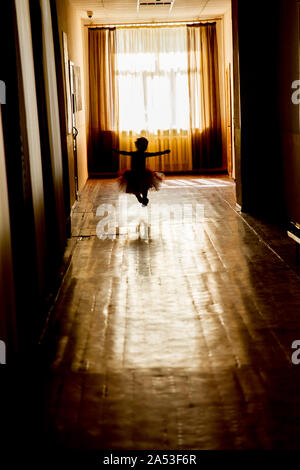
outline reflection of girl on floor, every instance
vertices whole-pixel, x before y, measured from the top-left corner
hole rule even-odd
[[[137,139],[135,143],[137,150],[132,152],[121,151],[112,149],[122,155],[131,156],[131,169],[123,171],[118,180],[120,189],[128,193],[135,194],[139,202],[146,206],[150,200],[147,198],[148,190],[151,189],[158,190],[163,178],[163,174],[153,171],[146,167],[146,157],[157,156],[170,153],[170,150],[152,153],[146,151],[148,144],[148,140],[143,137]]]

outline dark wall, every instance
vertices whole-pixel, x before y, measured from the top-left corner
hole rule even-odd
[[[300,105],[293,104],[291,97],[295,89],[292,89],[292,83],[300,78],[299,58],[300,48],[299,23],[299,14],[297,0],[281,0],[280,21],[281,19],[280,40],[280,122],[281,142],[284,165],[283,167],[284,173],[286,208],[288,217],[294,221],[300,223],[300,145],[299,122]]]
[[[6,104],[1,107],[2,114],[7,190],[5,189],[9,205],[9,226],[5,231],[6,240],[10,237],[11,257],[9,264],[7,256],[0,256],[1,279],[13,279],[8,286],[15,296],[13,318],[4,317],[5,312],[1,308],[2,295],[0,290],[0,340],[11,337],[9,330],[2,334],[3,325],[14,330],[14,338],[18,338],[13,346],[8,345],[8,357],[12,357],[11,351],[16,351],[22,355],[36,345],[44,326],[50,304],[57,290],[60,279],[59,273],[66,241],[66,228],[68,219],[63,198],[59,206],[56,196],[55,187],[63,193],[64,179],[68,181],[68,175],[64,178],[55,178],[53,155],[57,159],[62,157],[59,146],[53,147],[53,135],[50,131],[48,106],[49,100],[49,91],[46,84],[44,43],[42,35],[43,27],[39,0],[30,1],[18,2],[19,11],[12,2],[3,2],[2,15],[0,19],[0,38],[7,46],[2,49],[2,60],[5,65],[1,71],[1,78],[6,84]],[[33,39],[33,63],[30,59],[31,38]],[[28,32],[27,26],[30,20],[31,35],[24,36],[24,32]],[[32,80],[27,80],[29,70]],[[1,241],[3,238],[3,227],[1,227]],[[36,120],[31,120],[31,115],[36,116]],[[2,200],[5,195],[2,187]]]
[[[279,76],[280,64],[280,4],[279,0],[261,2],[257,15],[249,18],[249,4],[240,0],[238,4],[239,67],[240,77],[241,144],[241,159],[242,209],[253,214],[279,219],[283,218],[285,213],[283,191],[283,167],[280,136]]]
[[[293,104],[291,98],[293,81],[299,79],[299,35],[298,30],[299,14],[296,0],[278,0],[261,2],[257,14],[249,17],[249,5],[241,0],[233,0],[234,29],[233,34],[235,47],[238,52],[235,58],[235,90],[236,116],[241,118],[235,123],[236,133],[236,167],[240,170],[237,174],[237,199],[245,212],[279,221],[291,219],[300,223],[300,150],[299,127],[299,107]]]
[[[36,244],[29,159],[26,138],[26,123],[23,109],[22,80],[19,64],[19,53],[15,14],[13,2],[4,2],[2,8],[1,24],[5,22],[6,27],[0,27],[0,35],[1,43],[9,46],[2,49],[2,59],[5,66],[1,72],[1,78],[6,82],[6,103],[2,108],[3,129],[10,217],[12,255],[16,311],[16,323],[15,327],[17,331],[18,345],[17,349],[21,352],[37,333],[37,328],[40,308],[39,297],[39,285],[37,261]]]

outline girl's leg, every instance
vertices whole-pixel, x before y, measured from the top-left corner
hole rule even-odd
[[[141,204],[143,201],[143,200],[140,194],[135,194],[136,197]]]
[[[149,201],[148,197],[147,199],[148,189],[145,189],[142,194],[143,198],[143,205],[147,205]]]

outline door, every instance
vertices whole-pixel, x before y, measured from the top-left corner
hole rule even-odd
[[[231,65],[230,62],[226,70],[226,129],[227,151],[227,167],[228,173],[231,177],[233,172],[232,149],[232,105],[231,82]]]
[[[76,95],[75,82],[74,63],[71,61],[69,61],[70,86],[71,99],[72,115],[72,127],[73,143],[74,165],[74,172],[75,194],[75,199],[78,200],[78,172],[77,151],[77,141],[78,131],[76,127],[76,120],[77,106]]]

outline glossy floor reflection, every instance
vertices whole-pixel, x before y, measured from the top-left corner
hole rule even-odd
[[[287,449],[300,447],[300,368],[291,363],[291,342],[300,338],[300,297],[299,278],[235,210],[234,187],[228,178],[169,177],[159,193],[150,193],[150,205],[146,208],[140,207],[133,196],[118,194],[114,180],[89,180],[73,214],[73,257],[50,322],[47,340],[55,352],[48,374],[46,416],[46,434],[51,443],[63,448],[104,449]]]

